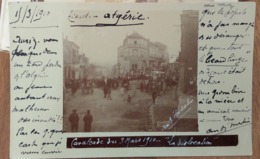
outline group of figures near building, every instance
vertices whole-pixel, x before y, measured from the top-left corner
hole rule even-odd
[[[100,78],[93,78],[89,79],[86,77],[82,79],[73,79],[65,81],[65,91],[70,93],[73,97],[80,89],[82,95],[92,95],[95,89],[102,89],[104,98],[112,101],[112,92],[116,90],[120,90],[123,94],[127,94],[128,91],[132,89],[134,83],[140,91],[150,94],[152,98],[152,103],[155,104],[156,97],[162,93],[166,93],[170,90],[175,90],[175,97],[177,97],[177,86],[179,79],[179,72],[177,68],[173,70],[169,68],[167,72],[157,72],[151,76],[139,74],[141,75],[126,73],[128,74],[121,75],[117,77],[111,78],[104,76]],[[129,94],[127,101],[130,105],[132,100],[133,96]]]
[[[135,99],[135,95],[128,93],[133,89],[133,85],[137,86],[137,91],[148,94],[151,98],[151,104],[155,105],[157,97],[165,94],[171,92],[173,93],[175,98],[176,102],[178,102],[178,98],[177,91],[179,80],[179,74],[177,69],[173,71],[169,71],[166,75],[165,73],[158,74],[155,76],[141,76],[137,77],[131,76],[133,77],[127,75],[122,77],[112,78],[105,77],[94,79],[89,79],[85,78],[81,80],[71,80],[66,82],[66,86],[67,94],[68,96],[68,92],[71,96],[86,96],[95,94],[95,89],[99,89],[103,92],[103,96],[100,96],[100,99],[113,100],[113,91],[120,91],[126,98],[125,105],[130,106],[134,104],[132,99]],[[78,114],[76,109],[73,109],[72,113],[68,116],[68,120],[71,126],[71,132],[78,132],[79,126],[79,120],[81,120]],[[84,132],[90,132],[92,127],[93,117],[89,109],[82,119],[84,123]]]

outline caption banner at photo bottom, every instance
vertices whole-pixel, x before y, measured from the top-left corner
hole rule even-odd
[[[112,148],[133,147],[204,147],[227,146],[237,146],[238,144],[238,135],[221,135],[207,136],[197,135],[195,136],[128,136],[106,137],[75,137],[67,138],[67,148]]]

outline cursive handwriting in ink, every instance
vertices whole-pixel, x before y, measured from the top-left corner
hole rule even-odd
[[[72,10],[69,16],[68,15],[68,20],[72,23],[76,23],[74,22],[79,21],[84,24],[72,24],[69,26],[74,27],[104,27],[123,26],[129,26],[140,25],[144,25],[144,21],[150,17],[144,17],[143,13],[137,12],[133,13],[133,11],[129,10],[125,11],[127,12],[122,12],[118,10],[113,11],[115,12],[108,12],[106,13],[102,16],[91,16],[89,12],[85,13],[86,12],[81,13],[77,13],[73,11]],[[90,19],[92,17],[96,18],[101,17],[100,22],[101,20],[108,21],[106,20],[113,21],[115,22],[104,22],[106,23],[98,22],[90,24],[88,21],[89,17]]]

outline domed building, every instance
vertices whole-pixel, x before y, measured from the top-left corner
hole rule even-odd
[[[157,71],[161,69],[162,65],[167,64],[169,61],[169,54],[168,54],[166,45],[162,44],[158,42],[152,42],[148,39],[144,37],[137,32],[133,32],[133,33],[125,38],[122,45],[118,48],[118,61],[117,68],[118,66],[118,71],[120,74],[133,73],[137,73],[146,74],[150,72],[148,71]]]

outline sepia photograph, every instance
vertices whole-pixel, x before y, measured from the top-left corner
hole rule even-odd
[[[182,10],[169,15],[167,11],[159,11],[155,12],[147,11],[143,12],[144,15],[152,17],[143,24],[145,25],[114,27],[95,27],[83,28],[77,27],[63,31],[63,50],[64,72],[63,76],[64,80],[63,87],[63,128],[65,132],[73,133],[78,132],[198,132],[197,99],[197,76],[198,36],[198,22],[199,12],[195,10]]]

